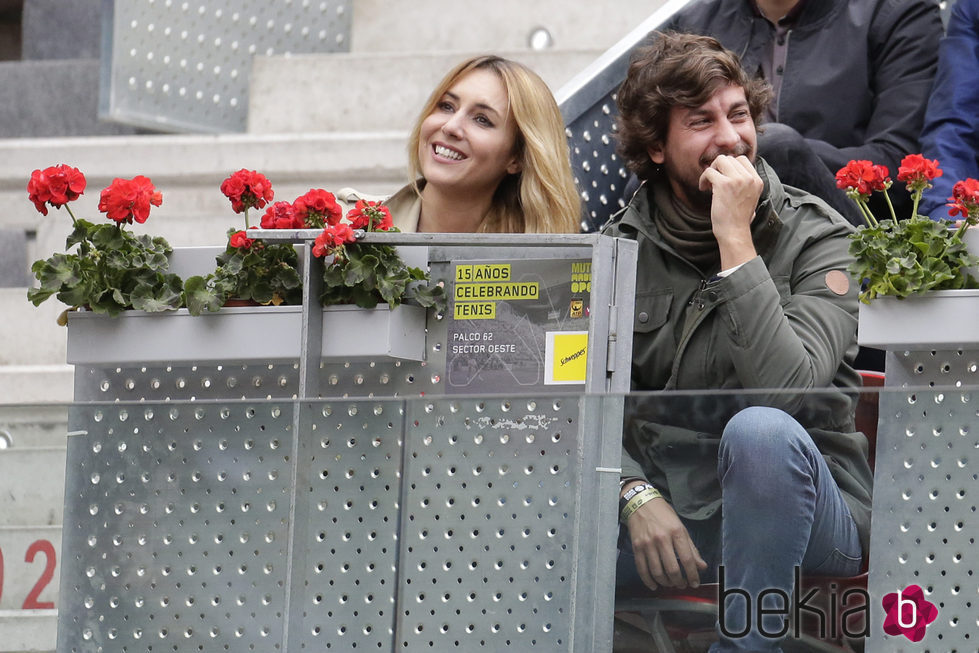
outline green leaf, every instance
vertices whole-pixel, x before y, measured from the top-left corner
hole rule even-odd
[[[133,308],[149,312],[159,312],[178,309],[182,302],[182,281],[175,275],[170,274],[165,276],[158,284],[140,284],[136,287],[131,295],[131,299]]]
[[[183,302],[190,314],[196,316],[201,315],[204,311],[215,312],[221,308],[227,299],[224,288],[214,283],[215,279],[213,275],[202,276],[196,275],[185,279],[183,286]]]

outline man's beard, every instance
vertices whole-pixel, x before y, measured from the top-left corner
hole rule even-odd
[[[753,164],[756,157],[751,147],[742,140],[737,145],[729,150],[718,148],[705,152],[698,162],[701,168],[696,177],[690,177],[673,167],[670,161],[664,161],[664,168],[669,178],[681,186],[690,208],[699,213],[710,214],[712,202],[712,190],[701,190],[699,186],[700,176],[722,153],[734,157],[746,155]]]

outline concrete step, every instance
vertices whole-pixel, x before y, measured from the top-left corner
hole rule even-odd
[[[0,527],[0,550],[4,564],[3,593],[0,597],[0,614],[9,611],[49,610],[57,607],[59,594],[61,537],[61,525],[41,527]],[[6,637],[0,637],[0,651],[11,650],[3,647],[7,645]],[[0,633],[6,635],[7,630],[0,618]]]
[[[65,447],[68,417],[68,406],[63,404],[34,404],[21,403],[12,405],[0,405],[0,437],[4,437],[7,443],[7,449],[34,447]]]
[[[605,50],[663,4],[666,0],[538,0],[532,3],[521,0],[496,0],[490,3],[470,2],[447,2],[443,0],[419,0],[396,2],[388,0],[354,0],[350,47],[352,52],[377,52],[464,51],[479,50],[494,52],[527,49],[530,36],[538,29],[546,29],[556,49],[586,48]]]
[[[372,131],[391,129],[408,131],[435,85],[454,65],[472,55],[482,53],[470,47],[461,51],[390,53],[345,53],[255,57],[250,80],[248,132],[253,133],[341,132]],[[499,52],[503,56],[524,63],[540,75],[553,92],[599,56],[600,49],[572,49],[535,51],[525,50]]]
[[[27,298],[27,288],[0,288],[0,310],[5,322],[4,336],[0,341],[0,389],[5,393],[0,393],[1,403],[16,403],[43,400],[40,398],[32,399],[16,386],[29,381],[21,375],[29,371],[21,368],[26,365],[57,365],[65,363],[66,329],[57,325],[57,317],[65,307],[56,300],[49,300],[36,308]],[[51,370],[43,370],[44,374],[36,379],[48,379]],[[16,399],[6,394],[7,389],[15,395]],[[62,248],[56,251],[63,251],[64,243],[62,239]]]
[[[16,447],[0,450],[0,469],[4,470],[0,478],[0,494],[4,507],[0,514],[0,527],[19,527],[27,525],[38,526],[61,525],[63,513],[66,449],[64,445],[60,447]]]
[[[114,123],[100,121],[98,117],[98,102],[100,62],[98,58],[84,59],[0,62],[0,88],[4,89],[5,102],[0,103],[0,138],[28,138],[82,136],[140,133],[146,131]]]
[[[0,631],[3,635],[0,639],[0,653],[52,653],[56,650],[57,630],[57,609],[50,610],[0,610]]]
[[[47,341],[50,357],[62,363],[38,363],[19,365],[0,365],[0,404],[33,404],[44,403],[65,405],[73,399],[73,366],[65,364],[65,330],[51,321],[32,333],[37,342]],[[12,351],[4,345],[2,353],[9,356]],[[26,313],[34,309],[29,303],[26,309],[18,308]],[[55,302],[49,302],[60,311],[63,307]],[[13,440],[15,444],[22,440],[15,434]],[[33,442],[33,435],[28,434],[28,442]],[[4,429],[1,419],[0,421],[0,430]]]
[[[100,3],[71,0],[27,0],[22,2],[23,10],[21,22],[23,39],[22,58],[30,60],[37,59],[52,60],[86,58],[98,58],[100,53],[100,42],[102,22]],[[51,20],[52,16],[58,16],[58,20]]]

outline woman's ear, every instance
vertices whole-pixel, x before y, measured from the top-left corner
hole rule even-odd
[[[519,174],[522,170],[522,164],[520,160],[515,157],[509,163],[506,168],[507,174]]]

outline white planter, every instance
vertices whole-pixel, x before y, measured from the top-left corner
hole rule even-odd
[[[979,290],[948,290],[931,292],[902,299],[891,297],[876,297],[869,305],[860,303],[859,310],[858,342],[862,345],[889,350],[975,349],[979,344]]]
[[[184,309],[161,313],[129,311],[113,318],[82,311],[69,313],[68,325],[67,363],[93,366],[152,363],[194,363],[204,361],[271,361],[297,360],[300,354],[302,306],[255,306],[229,308],[195,317]],[[333,306],[324,308],[322,350],[324,359],[345,360],[353,358],[390,357],[423,361],[426,311],[420,307],[402,305],[392,311],[385,303],[373,309],[362,309],[355,306]]]
[[[947,290],[930,292],[901,299],[884,296],[873,299],[869,305],[861,303],[859,307],[858,341],[860,345],[890,350],[976,349],[979,344],[979,290]],[[973,227],[965,232],[963,240],[971,253],[979,255],[979,228]],[[975,276],[979,276],[979,269],[973,268],[969,271]]]

